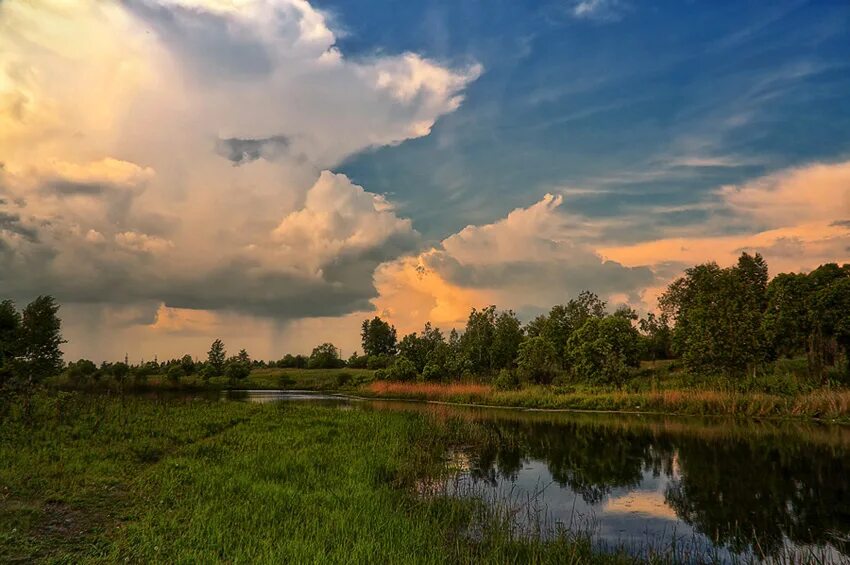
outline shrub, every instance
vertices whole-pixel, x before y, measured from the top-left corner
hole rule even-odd
[[[185,376],[185,372],[182,366],[178,364],[174,364],[169,367],[166,375],[168,380],[173,384],[178,384],[183,376]]]
[[[232,358],[226,363],[224,371],[226,377],[232,382],[245,379],[250,375],[251,369],[250,364],[237,358]]]
[[[350,383],[352,379],[352,375],[347,372],[341,372],[336,375],[335,379],[337,387],[342,387]]]
[[[505,391],[506,390],[515,390],[519,388],[520,382],[516,371],[509,369],[502,369],[494,380],[493,383],[493,387],[497,390]]]
[[[571,336],[568,342],[569,354],[573,363],[573,369],[578,376],[598,384],[623,384],[632,368],[639,366],[640,344],[640,336],[629,320],[621,316],[612,315],[604,318],[591,318]]]
[[[517,361],[519,374],[525,379],[538,384],[549,384],[556,375],[558,366],[557,352],[552,344],[543,337],[532,337],[523,342],[519,347]]]
[[[424,368],[422,374],[423,380],[428,381],[441,381],[447,377],[447,373],[445,368],[435,363],[427,363]]]
[[[391,359],[388,355],[382,354],[380,355],[372,355],[367,358],[366,368],[374,370],[379,369],[385,369],[391,364]]]
[[[415,365],[403,355],[398,355],[392,365],[386,369],[386,376],[388,380],[408,381],[416,380],[417,374]]]

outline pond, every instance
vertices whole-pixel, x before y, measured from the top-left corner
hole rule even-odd
[[[435,418],[462,418],[473,422],[483,431],[474,443],[451,454],[456,476],[442,484],[443,492],[458,496],[480,496],[513,509],[517,527],[532,535],[550,535],[559,529],[588,532],[602,548],[623,548],[635,554],[672,551],[683,560],[697,562],[760,561],[850,563],[850,428],[807,422],[748,421],[720,418],[670,417],[479,408],[383,400],[357,400],[331,395],[274,391],[229,392],[228,396],[258,402],[279,401],[318,402],[352,409],[424,412]]]

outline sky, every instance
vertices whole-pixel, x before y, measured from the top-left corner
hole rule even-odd
[[[842,0],[804,1],[466,0],[0,0],[0,295],[23,305],[39,294],[52,294],[61,303],[66,359],[103,360],[202,357],[216,336],[233,352],[245,347],[255,358],[272,359],[331,340],[348,356],[359,347],[359,324],[365,317],[384,316],[404,334],[431,322],[445,330],[462,327],[471,307],[512,308],[524,321],[589,288],[613,305],[628,304],[641,312],[653,311],[664,288],[689,266],[709,260],[729,266],[742,251],[763,253],[773,274],[850,261],[850,4]]]

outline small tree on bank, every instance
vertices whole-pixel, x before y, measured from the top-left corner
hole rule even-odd
[[[212,344],[208,354],[208,359],[207,363],[210,368],[213,375],[221,375],[223,371],[226,357],[226,353],[224,345],[221,339],[216,339]]]

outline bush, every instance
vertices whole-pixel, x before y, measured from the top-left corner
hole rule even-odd
[[[519,388],[520,382],[516,371],[509,369],[502,369],[494,380],[493,383],[493,387],[497,390],[505,391],[508,390],[515,390]]]
[[[367,358],[366,368],[373,370],[380,369],[386,369],[391,363],[391,358],[385,354],[379,355],[372,355]]]
[[[249,363],[241,360],[238,358],[232,358],[226,363],[224,371],[226,377],[232,382],[242,380],[248,377],[251,371],[251,367]]]
[[[347,362],[347,366],[351,368],[357,368],[361,369],[363,368],[367,368],[368,356],[364,355],[358,355],[355,353],[349,358]]]
[[[409,381],[414,381],[417,377],[417,373],[415,365],[403,355],[398,355],[391,366],[386,369],[386,376],[388,380]]]
[[[553,345],[543,337],[532,337],[523,342],[519,347],[517,361],[519,374],[526,380],[539,384],[550,384],[557,372],[558,366],[557,353]]]
[[[352,375],[347,372],[341,372],[336,375],[335,379],[337,387],[342,387],[350,383],[352,379]]]
[[[612,384],[623,385],[631,369],[639,366],[640,344],[640,336],[629,320],[621,316],[612,315],[604,318],[591,318],[571,336],[568,342],[569,355],[573,363],[573,370],[577,376],[597,384]]]
[[[428,381],[440,381],[446,378],[447,372],[443,367],[435,363],[429,363],[425,365],[423,370],[422,375],[423,380]]]
[[[180,382],[181,378],[185,376],[185,372],[182,366],[178,364],[174,364],[169,367],[166,375],[168,380],[173,384],[177,384]]]

